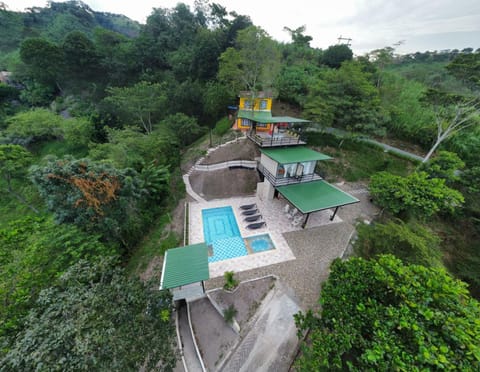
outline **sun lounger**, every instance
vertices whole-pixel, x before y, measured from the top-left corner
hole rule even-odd
[[[242,215],[249,216],[253,215],[257,213],[258,213],[258,209],[254,209],[250,210],[247,210],[243,212],[242,211]]]
[[[256,205],[254,202],[254,204],[244,205],[240,206],[240,209],[245,210],[249,210],[257,206]]]
[[[247,217],[243,220],[246,222],[253,222],[257,221],[262,218],[262,215],[255,215]]]
[[[294,216],[292,223],[292,225],[296,227],[296,226],[300,225],[300,224],[303,220],[303,215],[299,215],[295,217]]]
[[[256,222],[258,223],[253,223],[246,226],[247,229],[258,229],[266,225],[266,223],[264,222]]]
[[[292,219],[297,215],[298,211],[297,207],[296,209],[295,207],[291,212],[287,214],[288,219]]]

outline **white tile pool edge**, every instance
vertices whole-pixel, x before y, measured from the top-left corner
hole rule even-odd
[[[253,269],[270,265],[295,259],[295,257],[283,236],[281,232],[268,228],[268,219],[267,226],[260,229],[252,230],[246,229],[246,225],[243,221],[244,216],[241,215],[240,205],[256,203],[259,207],[259,212],[262,213],[261,202],[255,197],[248,198],[233,198],[210,201],[205,203],[201,202],[195,202],[189,203],[189,244],[194,244],[204,242],[203,227],[202,210],[212,208],[231,206],[239,228],[242,238],[267,233],[269,233],[276,249],[234,258],[227,260],[209,263],[210,278],[222,276],[225,271],[231,271],[238,272]]]

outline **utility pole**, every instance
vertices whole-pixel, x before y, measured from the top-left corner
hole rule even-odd
[[[347,44],[345,45],[350,46],[351,44],[352,39],[350,38],[345,38],[341,36],[343,35],[340,35],[338,39],[338,44]],[[342,41],[346,41],[346,43],[342,43]]]

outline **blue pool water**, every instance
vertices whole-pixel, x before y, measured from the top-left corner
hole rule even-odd
[[[269,234],[264,234],[260,235],[248,237],[246,239],[250,247],[254,253],[262,252],[270,250],[275,249],[274,243],[271,239]]]
[[[203,228],[205,241],[212,249],[212,255],[207,258],[210,263],[247,255],[247,250],[239,230],[233,211],[232,207],[221,207],[202,210]]]

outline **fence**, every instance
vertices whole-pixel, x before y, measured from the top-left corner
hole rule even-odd
[[[238,167],[254,169],[258,166],[256,161],[248,160],[235,160],[233,161],[229,161],[221,163],[213,164],[209,165],[201,164],[196,164],[193,168],[197,171],[212,171],[229,168],[234,167]]]

